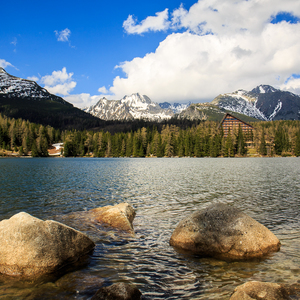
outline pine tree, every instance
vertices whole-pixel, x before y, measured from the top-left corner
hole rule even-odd
[[[225,144],[224,155],[226,157],[233,157],[234,155],[234,146],[232,141],[232,137],[230,131],[230,129],[229,129]]]
[[[38,157],[39,155],[36,144],[36,141],[34,140],[31,147],[31,153],[32,157]]]
[[[236,153],[239,155],[243,156],[247,153],[246,144],[244,138],[243,132],[241,127],[239,124],[238,135],[237,133],[236,144]]]
[[[294,152],[295,156],[300,156],[300,130],[296,135],[295,147]]]
[[[261,135],[259,150],[259,153],[264,156],[267,155],[267,150],[265,138],[265,133],[263,128]]]

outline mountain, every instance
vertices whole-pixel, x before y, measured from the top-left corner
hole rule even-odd
[[[268,85],[261,85],[250,91],[239,90],[232,93],[222,94],[216,97],[211,103],[211,104],[223,109],[235,112],[266,121],[277,120],[300,120],[300,96],[294,94],[289,92],[280,90]]]
[[[23,79],[10,75],[2,68],[0,68],[0,112],[10,118],[21,118],[32,122],[50,126],[61,129],[69,129],[73,128],[79,130],[97,127],[102,125],[103,121],[90,115],[75,107],[60,97],[49,93],[47,90],[41,87],[34,81]]]
[[[226,113],[229,113],[239,118],[246,122],[251,122],[258,121],[258,120],[252,117],[242,114],[228,110],[222,108],[217,106],[210,103],[198,103],[194,104],[191,104],[188,108],[184,110],[180,113],[176,115],[175,114],[175,118],[180,119],[187,119],[192,121],[196,120],[209,121],[215,121],[220,122]]]
[[[154,121],[161,121],[166,119],[170,119],[174,114],[171,109],[165,109],[161,108],[158,104],[150,100],[150,98],[145,95],[141,96],[138,92],[129,96],[125,96],[120,100],[107,100],[105,97],[100,99],[96,104],[84,109],[84,111],[104,120],[125,120],[144,119]]]
[[[191,102],[185,103],[175,103],[171,104],[167,102],[163,102],[165,103],[159,103],[159,106],[164,109],[171,109],[175,114],[179,114],[180,113],[184,110],[188,108],[191,104]]]

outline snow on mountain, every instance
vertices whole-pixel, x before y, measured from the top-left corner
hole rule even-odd
[[[165,103],[159,103],[159,106],[164,109],[170,109],[176,114],[178,114],[182,112],[182,111],[187,109],[191,104],[191,102],[185,103],[175,103],[171,104],[167,102],[163,102]]]
[[[300,119],[300,115],[299,111],[300,107],[300,96],[298,96],[289,92],[279,90],[267,85],[260,85],[249,92],[244,90],[239,90],[235,92],[231,93],[222,94],[217,97],[210,103],[224,109],[239,113],[262,120],[269,121],[269,120],[292,119]]]
[[[150,120],[161,121],[166,119],[170,119],[174,114],[172,110],[168,109],[163,109],[156,103],[151,101],[151,99],[145,95],[141,96],[138,92],[129,96],[125,96],[120,100],[107,100],[105,97],[100,99],[96,104],[84,109],[84,111],[93,115],[101,119],[108,120],[122,120],[145,119]]]
[[[238,91],[231,93],[222,94],[216,97],[210,104],[216,105],[221,108],[231,111],[236,112],[250,116],[259,119],[263,120],[267,120],[266,116],[256,107],[256,105],[258,98],[255,96],[244,90],[238,90]]]
[[[43,100],[41,99],[50,100],[54,100],[64,104],[68,103],[66,101],[59,97],[51,94],[45,89],[39,86],[36,82],[16,77],[9,74],[2,68],[0,66],[0,96],[8,98],[29,98],[33,100]]]

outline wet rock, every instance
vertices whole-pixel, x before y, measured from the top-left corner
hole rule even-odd
[[[196,212],[182,220],[175,229],[170,240],[170,245],[180,249],[186,250],[199,255],[219,258],[224,259],[242,259],[259,258],[271,252],[279,251],[280,247],[280,242],[277,237],[264,226],[236,208],[224,204],[218,203]]]
[[[272,283],[266,282],[251,281],[236,287],[230,299],[231,300],[260,300],[280,300],[299,299],[300,295],[300,290],[299,286],[294,285],[290,286],[283,284]]]
[[[95,209],[90,210],[89,212],[94,219],[95,220],[106,225],[129,233],[134,234],[133,223],[134,218],[136,214],[134,208],[130,204],[126,203],[122,203],[117,205],[111,206],[100,207]]]
[[[45,274],[53,272],[68,264],[75,262],[82,256],[90,252],[95,246],[94,242],[84,234],[65,225],[51,220],[44,221],[34,217],[26,213],[21,212],[8,219],[0,222],[0,273],[17,276],[21,275],[28,276],[33,276]]]
[[[93,296],[104,283],[104,279],[98,276],[89,274],[86,272],[80,271],[76,271],[65,275],[55,282],[56,287],[65,292],[67,291],[69,294],[76,295],[83,295],[87,296],[88,295],[89,297]]]
[[[142,295],[138,288],[130,284],[124,283],[117,283],[107,287],[106,287],[99,289],[95,295],[90,299],[92,300],[140,300]]]

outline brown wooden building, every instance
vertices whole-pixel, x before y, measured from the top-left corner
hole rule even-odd
[[[254,129],[253,126],[228,113],[226,113],[226,114],[223,118],[219,126],[220,129],[222,127],[224,134],[224,135],[226,138],[230,129],[230,132],[234,132],[234,131],[239,129],[239,127],[240,125],[243,132],[244,133],[246,133]]]

